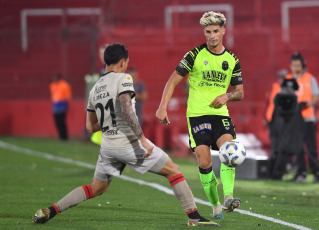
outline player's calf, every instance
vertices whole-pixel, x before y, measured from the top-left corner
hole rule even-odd
[[[44,223],[48,221],[57,215],[57,214],[86,200],[94,197],[91,185],[85,185],[77,188],[73,190],[59,201],[48,208],[39,209],[34,215],[32,219],[34,224],[35,223]]]

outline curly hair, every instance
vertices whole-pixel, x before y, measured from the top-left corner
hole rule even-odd
[[[201,19],[200,20],[200,24],[204,27],[212,25],[219,25],[220,27],[224,26],[225,23],[226,25],[226,18],[223,13],[218,13],[211,11],[204,13]]]

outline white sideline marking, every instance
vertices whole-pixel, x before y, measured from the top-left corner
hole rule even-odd
[[[28,155],[35,156],[51,160],[75,165],[90,169],[95,169],[94,165],[79,161],[74,160],[67,158],[55,156],[51,154],[43,152],[35,151],[25,148],[10,144],[0,141],[0,147],[11,150]],[[245,210],[235,209],[234,211],[247,215],[255,217],[266,220],[283,225],[291,227],[295,229],[302,230],[311,230],[310,228],[295,224],[294,224],[277,219],[270,217],[250,212]],[[173,191],[166,187],[156,183],[151,183],[138,179],[133,178],[123,175],[117,178],[148,186],[164,192],[170,195],[174,195]],[[196,203],[203,204],[203,205],[212,206],[209,202],[202,200],[198,198],[194,198]]]

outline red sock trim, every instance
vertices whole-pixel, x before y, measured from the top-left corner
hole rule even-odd
[[[94,195],[92,190],[91,185],[87,185],[87,186],[89,190],[90,198],[94,198]]]
[[[198,210],[196,209],[193,210],[185,213],[187,214],[187,215],[192,213]]]
[[[181,173],[177,175],[170,178],[169,177],[169,181],[170,183],[176,179],[180,177],[183,177],[183,174]]]
[[[86,185],[82,186],[83,190],[84,190],[86,195],[86,199],[89,199],[94,197],[92,189],[90,184],[88,185]]]
[[[56,204],[53,204],[53,206],[56,212],[57,215],[59,212],[58,208]]]
[[[180,182],[185,180],[185,177],[184,179],[183,174],[179,174],[169,179],[169,181],[171,185],[171,187],[172,187]]]

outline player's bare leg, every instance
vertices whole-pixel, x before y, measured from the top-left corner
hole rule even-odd
[[[84,201],[99,195],[103,194],[108,188],[111,181],[112,180],[106,181],[108,182],[97,180],[99,179],[93,178],[93,180],[91,184],[78,187],[69,193],[59,201],[51,206],[47,208],[40,209],[34,214],[33,219],[33,223],[44,223],[48,221],[58,214],[59,213],[72,207]]]
[[[209,146],[205,145],[200,145],[195,148],[196,157],[198,162],[200,174],[200,179],[202,183],[205,193],[209,200],[212,205],[213,211],[213,213],[212,218],[217,219],[222,219],[223,217],[222,207],[219,201],[219,198],[217,188],[218,182],[216,177],[212,169],[212,160]]]
[[[166,177],[169,181],[176,197],[181,203],[183,208],[185,212],[189,217],[188,226],[219,226],[219,224],[210,221],[204,218],[198,213],[196,205],[193,196],[192,192],[185,179],[178,166],[173,163],[171,159],[169,159],[165,166],[161,170],[158,174]]]
[[[238,198],[233,198],[233,194],[235,177],[235,168],[233,167],[228,167],[223,164],[221,164],[220,171],[220,177],[223,185],[224,199],[224,207],[223,207],[226,213],[228,212],[232,212],[235,208],[239,208],[241,203],[240,199]],[[233,140],[233,136],[230,134],[224,134],[218,139],[216,143],[219,148],[227,141]]]

